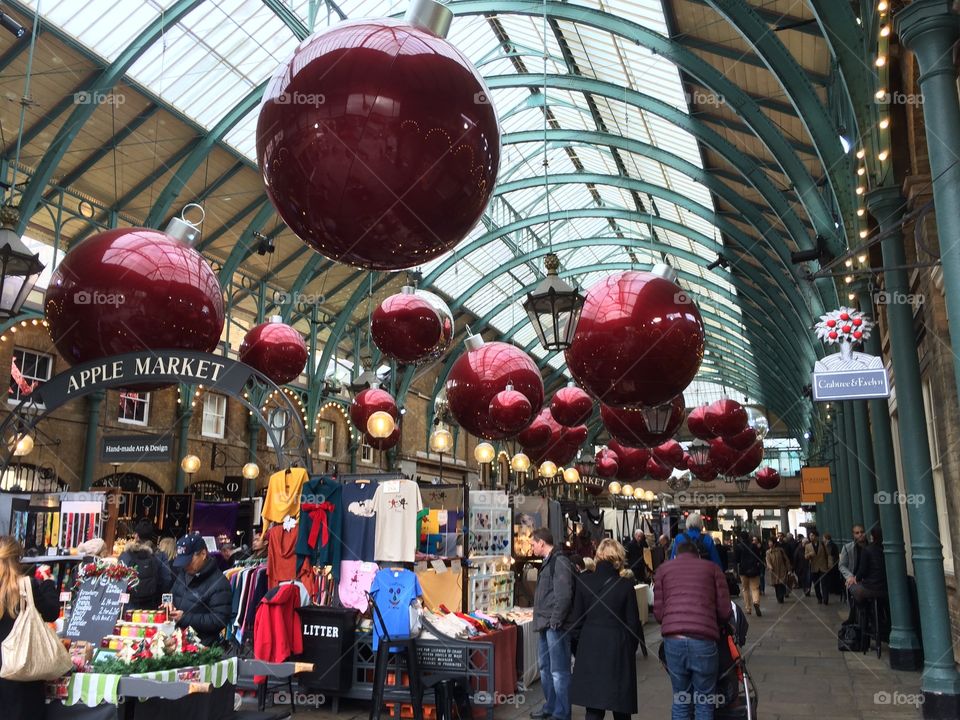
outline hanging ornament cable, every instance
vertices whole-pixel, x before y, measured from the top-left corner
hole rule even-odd
[[[544,45],[543,53],[543,165],[546,208],[547,235],[549,251],[552,255],[552,229],[550,203],[548,148],[548,115],[549,111],[548,100],[548,19],[547,0],[543,1],[543,16],[542,29]]]
[[[9,204],[13,205],[14,197],[16,193],[17,184],[16,180],[19,167],[27,108],[32,102],[30,95],[30,87],[32,71],[32,66],[40,21],[40,2],[38,1],[35,13],[25,76],[24,93],[20,100],[20,110],[19,125],[13,169],[13,175],[10,187],[10,199]]]

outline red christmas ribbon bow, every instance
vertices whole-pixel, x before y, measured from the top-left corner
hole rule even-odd
[[[326,546],[328,542],[329,538],[328,512],[332,512],[335,508],[334,504],[330,502],[324,502],[322,503],[303,503],[301,506],[301,512],[307,512],[311,520],[311,528],[308,540],[309,547],[314,549],[317,545],[317,540],[322,528],[322,546]]]

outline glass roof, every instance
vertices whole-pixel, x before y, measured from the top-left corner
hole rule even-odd
[[[736,291],[723,275],[705,269],[688,258],[695,256],[711,262],[722,242],[720,231],[700,216],[659,198],[606,185],[552,184],[548,196],[552,222],[540,222],[488,242],[442,273],[432,285],[505,334],[524,318],[518,304],[525,290],[543,276],[542,256],[522,263],[511,263],[519,255],[547,245],[551,235],[564,269],[590,268],[572,278],[585,289],[609,272],[601,264],[644,267],[666,258],[681,274],[681,284],[694,294],[702,309],[731,323],[725,330],[750,345],[734,328],[743,326]],[[134,62],[127,75],[208,130],[271,74],[299,43],[292,30],[261,0],[208,0],[172,27]],[[604,31],[563,20],[552,21],[545,38],[543,17],[516,15],[454,17],[449,39],[489,77],[544,72],[544,50],[548,73],[562,75],[578,74],[642,92],[686,113],[689,109],[677,68],[666,59]],[[554,129],[607,133],[661,148],[702,169],[701,149],[694,137],[657,116],[620,101],[571,90],[513,87],[490,92],[505,134],[543,130],[545,110]],[[173,0],[86,0],[42,0],[41,15],[109,62],[116,59],[151,22],[173,5]],[[644,155],[581,141],[551,143],[546,147],[549,175],[585,173],[629,177],[672,191],[711,212],[715,209],[709,190],[686,176]],[[539,141],[504,145],[499,182],[540,178],[533,186],[496,196],[464,244],[504,225],[548,213],[543,180],[544,143]],[[669,34],[660,0],[580,0],[580,4],[638,23],[663,35]],[[407,0],[338,0],[336,5],[349,19],[403,14]],[[223,140],[240,154],[254,159],[257,107],[238,122]],[[329,4],[311,0],[283,2],[307,26],[314,8],[316,30],[341,21]],[[622,210],[633,216],[560,218],[553,215],[564,209]],[[645,221],[651,215],[684,227],[710,243],[711,247]],[[524,325],[512,338],[543,358],[531,328]],[[492,22],[518,53],[507,59]],[[421,269],[426,275],[447,258],[439,258]],[[575,240],[590,240],[573,249],[562,244]],[[463,300],[463,293],[475,285],[478,290]],[[563,365],[559,355],[550,361],[555,368]],[[705,318],[709,327],[718,327],[716,320]],[[487,278],[507,266],[509,271]],[[35,9],[38,0],[25,2]]]

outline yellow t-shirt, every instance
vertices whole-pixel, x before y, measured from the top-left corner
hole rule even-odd
[[[272,474],[270,478],[262,511],[262,517],[267,521],[281,523],[287,515],[295,518],[299,518],[301,491],[302,487],[308,478],[306,470],[302,468],[292,468]]]

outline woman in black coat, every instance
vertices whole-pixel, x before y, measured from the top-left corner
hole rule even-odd
[[[19,579],[21,575],[21,563],[22,547],[18,541],[11,537],[0,537],[0,642],[6,639],[13,627],[19,608]],[[45,682],[20,682],[0,679],[0,716],[7,718],[42,720],[45,715]],[[34,605],[45,622],[55,621],[59,613],[58,595],[54,583],[48,580],[41,583],[31,578]]]
[[[640,640],[640,617],[633,583],[619,576],[625,560],[625,550],[619,542],[608,538],[601,542],[596,553],[596,571],[576,576],[573,637],[577,650],[570,688],[570,703],[586,707],[586,720],[602,720],[606,710],[612,710],[615,720],[626,720],[638,711],[637,690],[636,655]]]

